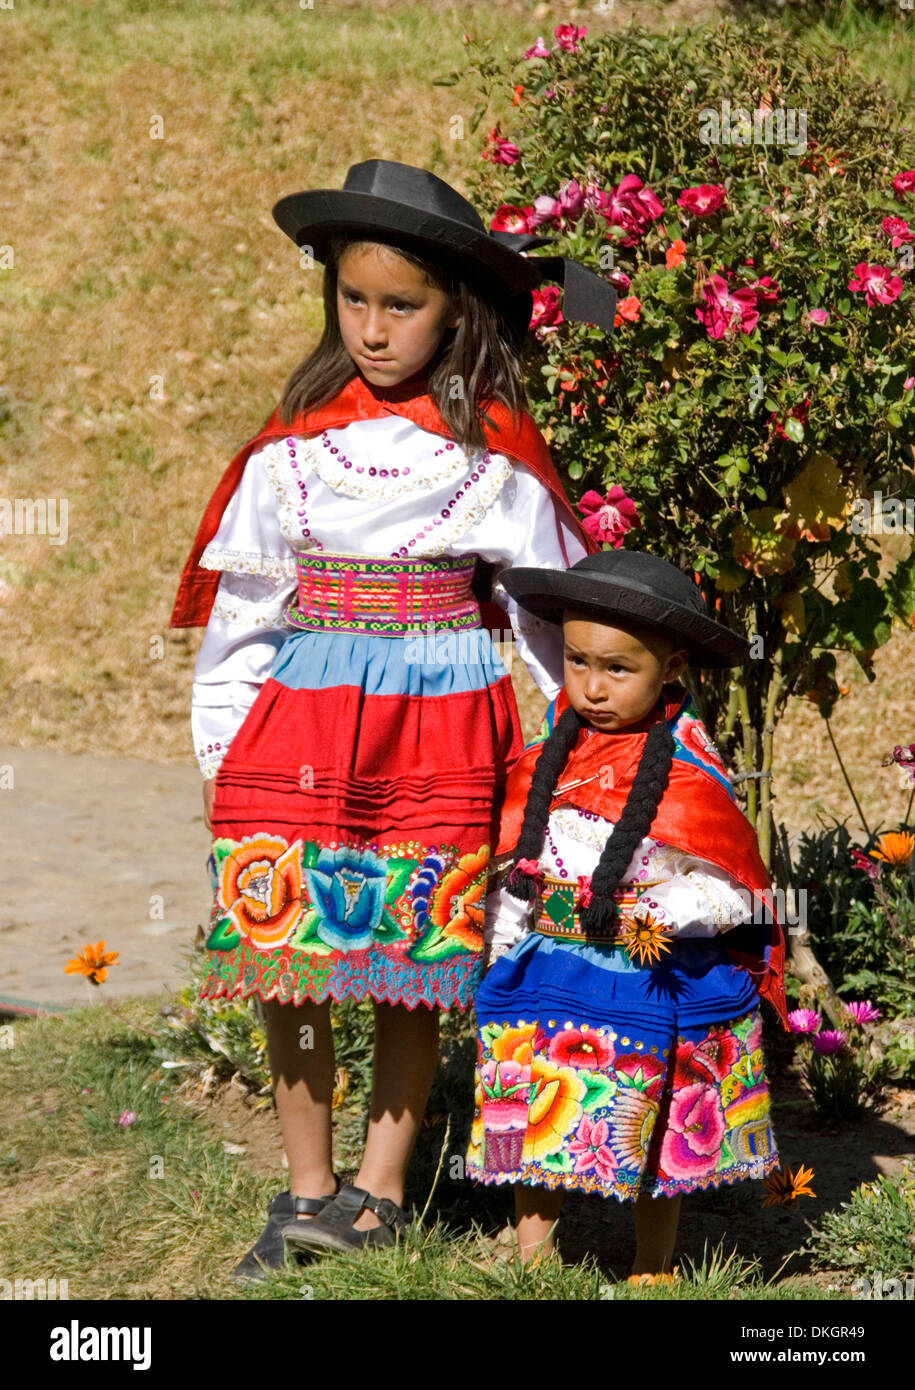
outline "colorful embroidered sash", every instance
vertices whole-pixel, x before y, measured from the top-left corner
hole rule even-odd
[[[286,621],[296,628],[401,637],[418,630],[479,628],[480,610],[471,588],[476,556],[393,559],[298,552],[296,557],[299,592],[285,610]]]
[[[584,932],[574,907],[578,885],[545,875],[537,903],[537,917],[534,927],[539,934],[562,940],[617,944],[619,928],[617,922],[609,932]],[[646,890],[661,881],[654,880],[620,885],[613,893],[614,900],[623,911],[635,905]]]

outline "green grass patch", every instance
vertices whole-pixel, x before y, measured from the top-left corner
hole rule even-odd
[[[820,1291],[803,1282],[763,1283],[758,1262],[716,1248],[697,1262],[685,1261],[676,1284],[634,1287],[623,1282],[627,1271],[602,1269],[591,1259],[567,1265],[557,1256],[523,1268],[494,1237],[501,1220],[487,1213],[486,1196],[463,1184],[440,1184],[454,1195],[431,1192],[437,1164],[415,1167],[410,1179],[417,1214],[396,1247],[291,1265],[262,1284],[238,1288],[227,1277],[258,1233],[277,1180],[254,1175],[209,1134],[206,1124],[177,1094],[185,1068],[166,1068],[155,1004],[140,999],[120,1006],[128,1022],[99,1005],[58,1017],[15,1023],[13,1048],[0,1052],[0,1084],[6,1101],[0,1119],[0,1264],[6,1278],[67,1278],[72,1298],[178,1298],[446,1300],[759,1300],[822,1297]],[[353,1037],[342,1052],[352,1067],[361,1069],[363,1044]],[[428,1153],[439,1156],[452,1141],[428,1130]],[[440,1072],[439,1097],[448,1094],[452,1080]],[[118,1123],[125,1110],[138,1116],[128,1127]]]

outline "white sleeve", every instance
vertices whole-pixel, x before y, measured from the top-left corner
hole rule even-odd
[[[505,871],[503,870],[490,879],[492,886],[485,898],[484,938],[490,952],[490,960],[493,961],[523,938],[529,931],[535,902],[520,901],[504,887]],[[506,871],[510,866],[510,858],[505,865]]]
[[[268,465],[284,442],[280,440],[267,445],[249,455],[241,478],[224,512],[217,531],[201,556],[200,566],[205,569],[216,569],[240,574],[257,575],[294,580],[296,576],[295,552],[281,530],[279,501],[268,475]]]
[[[292,629],[284,622],[283,611],[296,590],[293,582],[257,576],[222,573],[213,609],[196,662],[192,692],[192,728],[195,752],[204,778],[214,778],[220,763],[268,675],[277,652]]]
[[[706,861],[684,855],[675,864],[673,877],[647,890],[630,914],[639,917],[648,913],[662,921],[669,931],[678,937],[711,937],[749,921],[753,913],[753,898],[749,891],[722,869]]]
[[[562,629],[519,608],[499,582],[500,571],[509,567],[532,567],[565,570],[585,556],[586,550],[562,514],[552,493],[524,465],[515,463],[512,476],[503,489],[504,515],[500,518],[503,538],[493,578],[492,599],[507,613],[518,654],[527,666],[534,681],[549,701],[556,697],[563,685]]]
[[[280,530],[278,504],[264,467],[264,449],[250,455],[241,479],[224,513],[217,532],[201,557],[201,567],[223,571],[194,672],[191,719],[195,753],[204,778],[215,777],[218,767],[268,675],[279,647],[292,630],[282,614],[296,591],[295,554]]]

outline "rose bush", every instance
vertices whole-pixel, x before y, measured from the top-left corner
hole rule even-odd
[[[808,695],[827,714],[838,695],[834,652],[852,650],[869,676],[873,653],[915,610],[915,567],[909,535],[890,557],[861,523],[862,501],[911,487],[915,434],[915,271],[915,140],[884,88],[855,76],[843,49],[813,51],[777,28],[729,19],[708,30],[657,36],[635,29],[609,34],[542,35],[522,56],[500,60],[470,46],[471,69],[483,95],[476,121],[510,90],[521,94],[506,125],[493,127],[486,147],[516,151],[510,163],[479,162],[472,193],[498,226],[555,237],[546,254],[565,253],[603,272],[619,291],[614,337],[562,319],[560,297],[546,289],[538,297],[529,378],[534,410],[574,497],[617,489],[634,504],[642,527],[607,539],[649,549],[698,576],[720,618],[754,638],[754,660],[741,670],[704,676],[694,687],[702,714],[742,773],[747,807],[769,860],[772,732],[790,694]]]

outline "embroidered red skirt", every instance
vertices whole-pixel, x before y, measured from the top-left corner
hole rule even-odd
[[[308,625],[288,638],[217,774],[210,867],[214,895],[202,997],[259,997],[294,1003],[351,997],[414,1005],[468,1008],[480,978],[484,897],[489,859],[507,773],[523,747],[512,683],[484,628],[468,626],[466,608],[452,599],[454,618],[441,609],[420,635],[409,613],[383,635],[359,625],[393,620],[374,615],[315,613],[313,574],[310,610],[295,609]],[[452,591],[455,567],[473,567],[470,559],[390,562],[392,572],[445,565]]]

